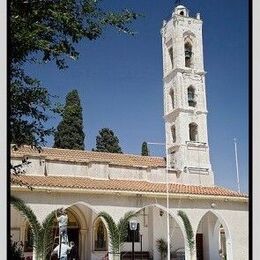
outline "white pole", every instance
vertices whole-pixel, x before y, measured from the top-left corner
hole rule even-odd
[[[234,138],[235,155],[236,165],[237,182],[238,191],[240,194],[240,185],[239,174],[238,163],[237,148],[236,138]]]
[[[166,205],[167,213],[166,211],[167,223],[167,260],[170,260],[170,233],[169,216],[169,177],[168,179],[169,171],[169,158],[167,148],[168,150],[167,141],[166,139],[166,143],[146,142],[148,143],[146,144],[153,145],[163,145],[165,146],[166,156]],[[167,135],[166,138],[167,140]]]
[[[167,203],[166,201],[167,207],[167,246],[167,259],[170,260],[170,235],[169,218],[169,181],[168,177],[169,173],[169,166],[168,149],[168,141],[166,129],[166,125],[165,127],[165,142],[166,160],[166,193]],[[166,27],[164,23],[164,28],[163,43],[166,44]]]
[[[167,142],[165,146],[166,148],[166,190],[167,206],[167,245],[168,243],[167,250],[167,259],[170,260],[170,236],[169,219],[169,177],[168,179],[169,171],[168,173],[169,167],[169,161],[167,147]]]

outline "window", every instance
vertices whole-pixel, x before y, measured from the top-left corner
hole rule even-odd
[[[174,104],[174,91],[175,90],[171,89],[169,95],[170,93],[171,103],[171,109],[174,109],[175,105]]]
[[[183,16],[184,15],[184,11],[181,11],[180,14],[181,15]]]
[[[170,154],[170,168],[175,168],[176,161],[175,158],[175,151],[172,151]]]
[[[171,128],[172,140],[173,143],[177,142],[176,141],[176,132],[174,124]]]
[[[196,124],[195,123],[191,123],[190,125],[189,123],[189,135],[190,141],[198,141],[198,128]]]
[[[96,221],[95,228],[94,241],[95,251],[106,251],[107,249],[107,233],[106,228],[104,224],[101,219],[100,219]]]
[[[133,234],[135,239],[134,242],[140,242],[140,225],[138,222],[137,227],[138,228],[134,231],[130,230],[130,226],[128,224],[128,234],[126,240],[126,242],[132,242],[133,240]]]
[[[192,47],[190,43],[188,42],[186,42],[184,46],[185,52],[185,67],[191,67],[192,55]]]
[[[188,102],[189,106],[194,107],[196,106],[195,95],[195,90],[191,85],[188,89]]]
[[[173,49],[171,46],[168,50],[169,55],[171,63],[171,68],[173,68]]]

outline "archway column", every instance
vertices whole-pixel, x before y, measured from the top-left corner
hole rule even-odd
[[[87,229],[81,229],[80,232],[81,243],[81,247],[80,258],[82,259],[86,259],[87,255],[86,257],[86,244],[87,238],[86,240],[87,236]]]
[[[196,253],[196,234],[194,234],[195,238],[194,236],[194,247],[192,253],[190,249],[190,248],[186,234],[186,232],[184,236],[185,242],[185,260],[197,260]]]
[[[232,244],[231,238],[226,238],[226,251],[227,257],[230,257],[226,259],[230,260],[228,259],[233,260]]]

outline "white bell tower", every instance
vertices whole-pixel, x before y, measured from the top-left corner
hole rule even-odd
[[[171,171],[175,171],[180,182],[199,185],[214,185],[214,178],[210,162],[207,129],[207,114],[206,99],[205,76],[203,57],[202,22],[198,13],[195,18],[189,16],[189,10],[182,5],[178,5],[175,9],[170,20],[163,22],[163,26],[161,30],[162,39],[163,61],[164,106],[164,115],[168,158]]]

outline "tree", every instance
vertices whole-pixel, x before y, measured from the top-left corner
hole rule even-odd
[[[142,148],[141,155],[144,156],[149,156],[149,152],[147,144],[147,142],[143,142],[142,144]]]
[[[40,81],[27,74],[24,68],[24,64],[28,63],[47,63],[53,60],[59,69],[63,69],[67,67],[67,58],[76,59],[80,56],[75,47],[76,44],[83,39],[88,40],[94,40],[98,39],[106,28],[110,26],[121,32],[128,34],[133,35],[133,31],[129,28],[129,24],[139,16],[137,14],[126,9],[120,12],[113,12],[106,10],[102,10],[100,6],[100,0],[84,0],[80,1],[74,0],[10,0],[9,5],[10,17],[9,15],[10,32],[9,30],[10,39],[8,52],[10,95],[10,133],[12,143],[37,145],[45,143],[45,136],[53,133],[53,128],[47,129],[44,124],[48,119],[51,112],[58,112],[53,102],[52,97],[48,92],[46,88],[41,85]]]
[[[121,218],[117,224],[115,223],[113,219],[108,213],[104,212],[99,213],[98,217],[101,217],[106,221],[109,233],[109,239],[112,252],[112,254],[116,256],[120,255],[121,249],[121,248],[127,237],[128,231],[129,220],[137,215],[137,213],[132,212],[134,211],[130,211],[126,213],[125,213],[124,217]]]
[[[194,237],[194,233],[192,227],[192,226],[189,219],[187,215],[184,211],[180,210],[178,211],[178,215],[182,220],[185,228],[187,240],[188,242],[191,256],[191,260],[192,259],[194,251],[194,243],[195,245]]]
[[[122,153],[121,147],[119,145],[119,141],[118,137],[115,136],[113,131],[108,128],[104,128],[99,131],[99,134],[96,138],[96,150],[92,149],[95,151],[100,152],[119,153]]]
[[[59,148],[84,150],[84,141],[85,135],[83,131],[83,124],[82,109],[79,96],[77,90],[73,90],[66,95],[66,101],[62,115],[63,119],[59,124],[55,133],[54,138],[54,147]]]
[[[52,229],[55,216],[55,210],[48,214],[44,221],[40,224],[36,216],[30,207],[25,204],[23,200],[20,199],[13,196],[10,196],[11,200],[10,201],[13,206],[26,218],[29,223],[33,236],[33,246],[35,250],[36,260],[45,260],[47,256],[50,252],[52,248],[53,239],[52,234]]]

